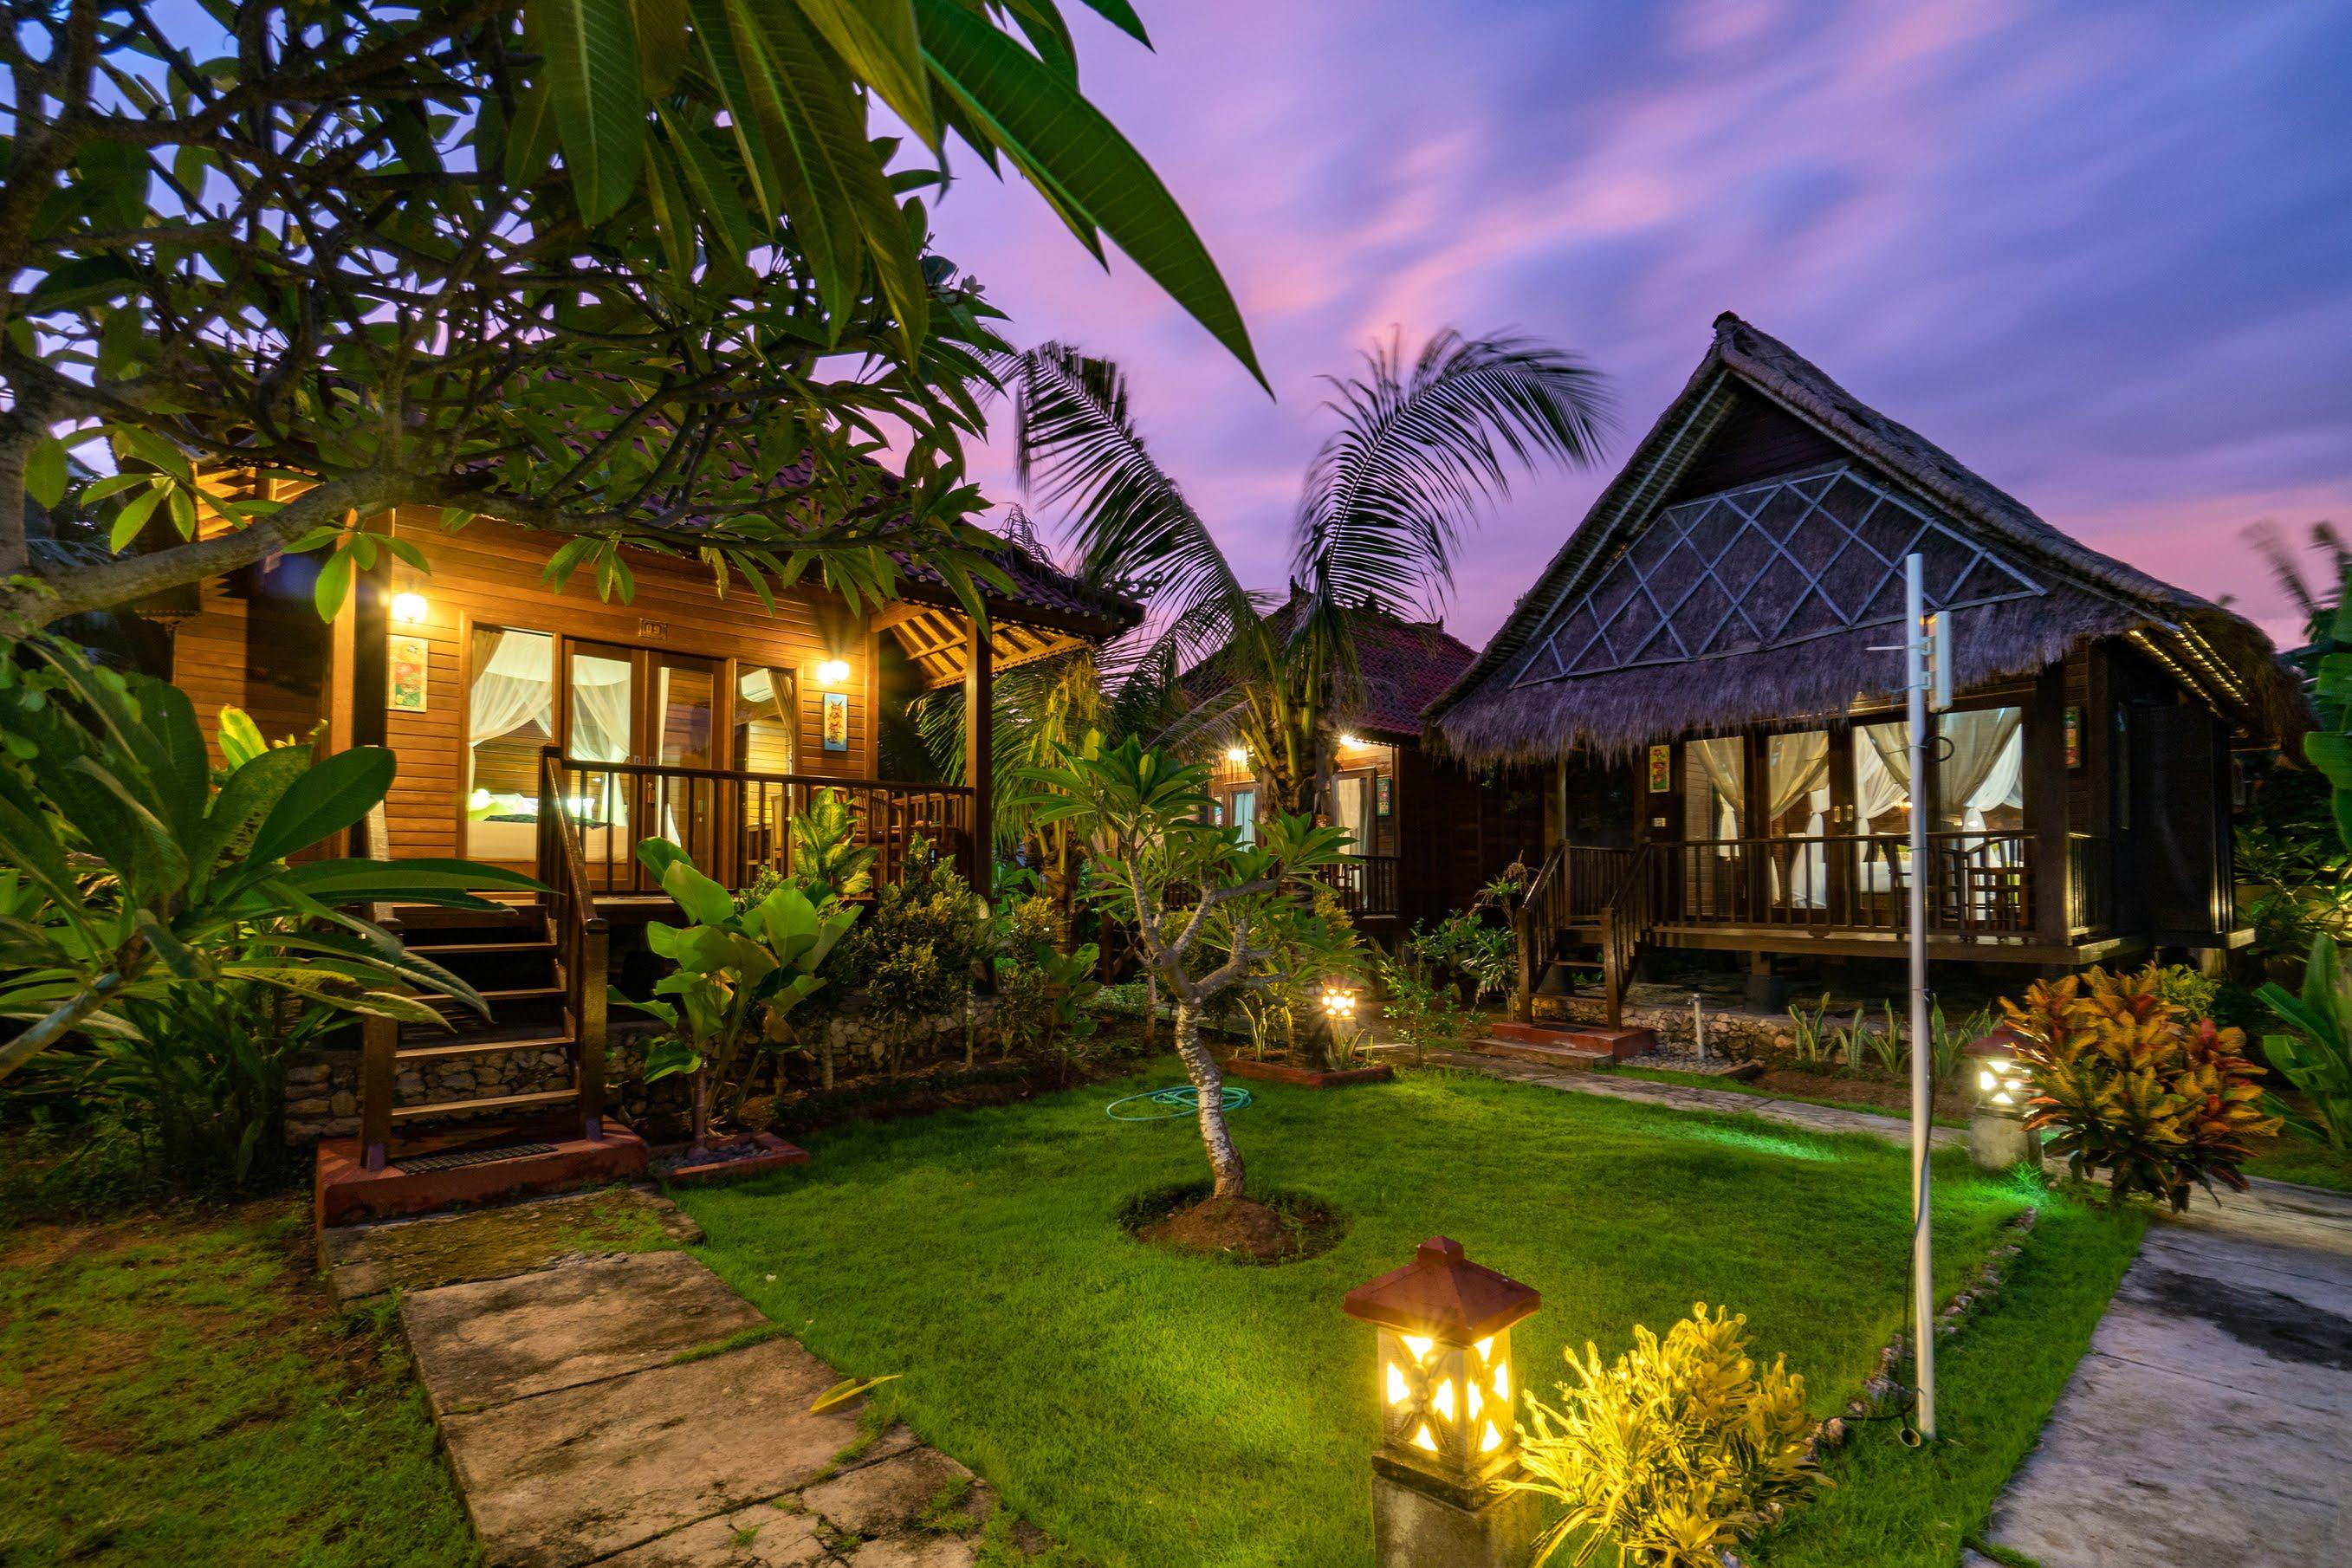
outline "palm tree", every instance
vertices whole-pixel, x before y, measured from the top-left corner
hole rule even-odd
[[[1024,490],[1066,516],[1065,542],[1082,578],[1148,599],[1153,611],[1142,627],[1108,651],[1104,676],[1123,694],[1127,681],[1170,682],[1178,670],[1213,655],[1226,680],[1216,700],[1190,715],[1185,727],[1222,724],[1255,754],[1267,810],[1306,811],[1328,792],[1333,711],[1360,690],[1352,631],[1364,616],[1419,611],[1433,618],[1452,586],[1454,552],[1486,504],[1507,495],[1512,475],[1548,461],[1580,468],[1595,460],[1610,405],[1600,374],[1573,354],[1520,337],[1465,338],[1447,329],[1408,359],[1397,336],[1373,345],[1356,376],[1325,378],[1338,425],[1309,463],[1294,523],[1294,604],[1279,617],[1243,583],[1206,522],[1150,453],[1130,413],[1127,376],[1114,363],[1053,342],[1012,358],[999,371],[1013,394],[1017,473]]]

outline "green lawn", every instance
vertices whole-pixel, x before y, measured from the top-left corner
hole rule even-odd
[[[892,1396],[919,1430],[1003,1487],[1013,1506],[1103,1568],[1360,1568],[1370,1562],[1367,1451],[1373,1423],[1370,1333],[1339,1310],[1346,1289],[1408,1260],[1415,1242],[1438,1231],[1545,1292],[1546,1306],[1517,1335],[1523,1384],[1548,1391],[1567,1342],[1622,1348],[1635,1321],[1663,1327],[1701,1300],[1744,1310],[1764,1352],[1786,1352],[1823,1414],[1838,1409],[1903,1320],[1908,1209],[1905,1155],[1869,1137],[1821,1137],[1746,1118],[1698,1116],[1442,1072],[1411,1073],[1396,1085],[1322,1094],[1264,1086],[1234,1123],[1256,1186],[1311,1192],[1348,1215],[1349,1231],[1325,1257],[1271,1270],[1155,1252],[1126,1238],[1113,1216],[1135,1194],[1204,1173],[1190,1124],[1117,1125],[1102,1113],[1114,1095],[1176,1079],[1165,1062],[1145,1079],[995,1110],[825,1133],[812,1140],[813,1163],[753,1184],[679,1194],[710,1236],[703,1252],[721,1274],[846,1374],[902,1373]],[[1770,1563],[1949,1564],[1962,1533],[1979,1528],[2011,1463],[2027,1447],[2129,1255],[2135,1231],[1955,1159],[1938,1161],[1939,1273],[1951,1289],[2024,1204],[2042,1205],[2016,1300],[1949,1346],[1945,1453],[1917,1460],[1875,1426],[1832,1464],[1843,1484],[1754,1560]]]
[[[2352,1191],[2352,1154],[2334,1150],[2327,1145],[2291,1135],[2273,1141],[2266,1152],[2247,1162],[2243,1168],[2245,1174],[2344,1191]]]
[[[251,1205],[236,1213],[192,1209],[92,1225],[26,1226],[0,1235],[0,1564],[299,1564],[308,1568],[456,1568],[480,1558],[423,1403],[381,1318],[338,1319],[305,1257],[310,1237],[307,1206],[297,1201]]]

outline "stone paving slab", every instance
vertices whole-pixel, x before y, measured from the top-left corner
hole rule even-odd
[[[732,1512],[717,1515],[604,1560],[603,1568],[831,1568],[839,1562],[826,1545],[815,1516],[794,1512],[772,1503],[761,1503]]]
[[[2011,1480],[1988,1528],[1989,1540],[2055,1568],[2299,1568],[2352,1561],[2352,1199],[2261,1183],[2253,1193],[2200,1202],[2185,1220],[2159,1219],[2126,1277],[2032,1455]]]
[[[446,1415],[640,1371],[765,1321],[762,1315],[692,1256],[680,1252],[650,1252],[576,1260],[543,1271],[411,1293],[401,1303],[403,1323],[436,1413]]]
[[[567,1257],[698,1243],[700,1227],[666,1197],[643,1187],[614,1186],[454,1214],[326,1228],[319,1236],[320,1263],[334,1298],[346,1305],[397,1289],[416,1290],[527,1273]]]
[[[1599,1097],[1657,1105],[1675,1110],[1750,1115],[1824,1133],[1862,1133],[1898,1143],[1908,1143],[1910,1133],[1906,1119],[1882,1113],[1641,1079],[1613,1077],[1605,1071],[1570,1072],[1465,1052],[1431,1052],[1433,1063],[1480,1072],[1491,1077]],[[1938,1126],[1930,1130],[1931,1146],[1941,1149],[1965,1145],[1964,1131]]]
[[[814,1481],[857,1435],[857,1415],[848,1407],[811,1415],[807,1406],[836,1381],[834,1372],[790,1339],[779,1338],[721,1355],[553,1392],[443,1421],[444,1438],[490,1563],[512,1568],[572,1568],[644,1543],[679,1527],[791,1493]]]

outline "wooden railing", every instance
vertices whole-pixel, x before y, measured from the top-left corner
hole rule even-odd
[[[1334,865],[1321,868],[1318,875],[1337,890],[1341,908],[1352,917],[1394,916],[1401,911],[1400,858],[1395,856],[1349,856]]]
[[[1562,844],[1556,846],[1528,886],[1514,919],[1519,959],[1518,1013],[1522,1022],[1532,1022],[1534,991],[1564,931],[1591,928],[1599,945],[1606,1022],[1612,1028],[1622,1025],[1622,1008],[1643,945],[1653,936],[1666,893],[1664,873],[1668,862],[1656,847],[1616,847]]]
[[[1680,925],[1743,925],[1897,933],[1907,931],[1911,853],[1907,837],[1886,834],[1751,839],[1690,840],[1658,847],[1674,860],[1661,906],[1661,921]],[[1939,935],[2021,935],[2035,930],[2037,886],[2032,836],[2021,831],[1945,831],[1927,835],[1927,903],[1929,930]]]
[[[549,892],[542,895],[563,988],[566,1031],[575,1042],[579,1111],[586,1139],[601,1140],[604,1104],[609,968],[609,928],[599,912],[582,844],[582,829],[564,788],[563,763],[551,750],[543,755],[539,806],[539,866]]]
[[[877,885],[898,879],[913,841],[922,838],[974,873],[973,857],[986,849],[973,841],[969,787],[643,763],[583,762],[548,751],[551,784],[579,830],[587,885],[604,894],[648,894],[660,889],[634,853],[638,840],[657,836],[684,847],[698,869],[733,889],[750,886],[763,869],[789,874],[793,861],[789,823],[822,791],[832,791],[845,803],[857,825],[858,841],[877,850]]]

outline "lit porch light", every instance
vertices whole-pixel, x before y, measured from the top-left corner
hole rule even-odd
[[[1413,1263],[1349,1291],[1343,1303],[1348,1315],[1375,1326],[1381,1436],[1372,1464],[1377,1474],[1464,1509],[1481,1510],[1491,1501],[1490,1484],[1518,1459],[1509,1331],[1540,1306],[1539,1292],[1465,1259],[1461,1244],[1441,1236],[1420,1244]],[[1353,993],[1326,989],[1327,1011],[1337,995],[1352,1013]]]
[[[823,688],[837,688],[846,683],[850,675],[850,667],[846,660],[833,658],[820,662],[815,668],[816,682]]]
[[[2024,1124],[2034,1090],[2031,1075],[2018,1056],[2018,1042],[2004,1025],[1963,1047],[1964,1070],[1969,1071],[1972,1104],[1967,1143],[1973,1162],[1986,1169],[2006,1169],[2021,1162],[2040,1164],[2040,1137]]]
[[[1237,767],[1244,765],[1248,759],[1248,752],[1244,746],[1235,745],[1227,748],[1224,754],[1227,763]]]
[[[1357,736],[1348,733],[1342,733],[1338,738],[1338,744],[1340,749],[1355,749],[1362,747],[1365,743]]]
[[[429,607],[425,595],[413,591],[405,591],[394,595],[390,605],[391,618],[395,624],[410,626],[420,625],[426,620]]]

